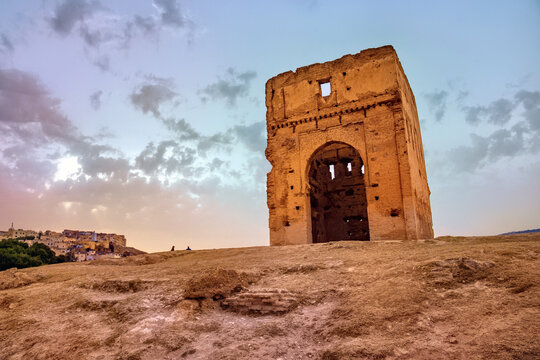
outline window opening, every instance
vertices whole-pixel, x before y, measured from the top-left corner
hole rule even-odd
[[[321,95],[324,97],[329,96],[331,93],[331,87],[330,82],[322,82],[324,83],[320,83],[320,85]]]
[[[329,165],[329,170],[331,174],[331,178],[332,180],[335,179],[335,172],[334,165],[332,164]]]

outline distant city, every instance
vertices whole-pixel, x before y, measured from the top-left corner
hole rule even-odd
[[[0,231],[0,240],[7,239],[17,239],[20,241],[25,242],[30,246],[35,243],[41,243],[46,245],[58,255],[63,255],[72,261],[82,261],[93,260],[103,258],[119,258],[125,256],[130,255],[130,249],[126,248],[126,236],[113,233],[98,233],[94,231],[70,230],[66,229],[61,232],[57,232],[49,230],[43,231],[16,229],[12,223],[11,227],[6,231]]]

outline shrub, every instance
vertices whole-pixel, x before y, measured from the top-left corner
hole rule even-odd
[[[64,255],[55,256],[55,253],[46,245],[39,243],[35,243],[30,247],[24,242],[14,239],[6,239],[0,241],[0,271],[15,267],[18,268],[23,268],[63,262],[66,260]]]

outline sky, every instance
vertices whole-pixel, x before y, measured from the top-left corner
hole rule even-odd
[[[129,245],[149,252],[190,247],[194,249],[269,245],[266,175],[271,166],[264,157],[266,138],[264,95],[266,80],[280,73],[317,62],[325,62],[369,48],[394,45],[416,98],[426,160],[435,235],[486,235],[540,227],[540,1],[358,1],[279,0],[270,2],[185,0],[1,0],[0,9],[0,230],[7,230],[12,221],[17,228],[44,230],[80,229],[125,234]]]

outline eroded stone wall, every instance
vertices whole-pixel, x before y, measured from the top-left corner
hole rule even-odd
[[[269,210],[270,241],[272,245],[299,244],[323,241],[350,240],[416,239],[433,237],[429,196],[419,124],[414,97],[395,52],[391,45],[379,48],[365,50],[355,55],[347,55],[335,61],[304,67],[278,75],[267,82],[266,95],[268,143],[266,155],[273,167],[267,178],[267,198]]]

